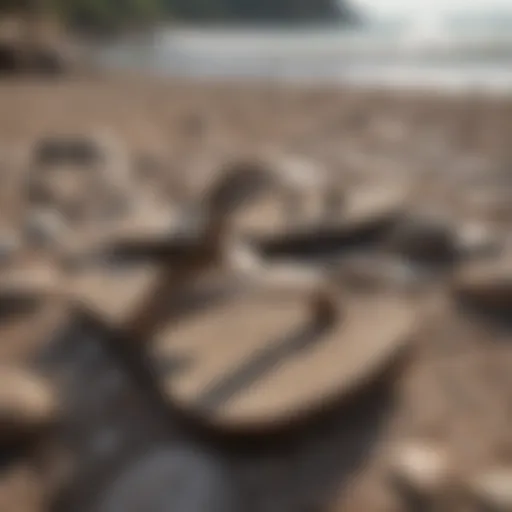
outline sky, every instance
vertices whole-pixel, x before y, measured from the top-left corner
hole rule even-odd
[[[392,15],[396,14],[407,15],[419,15],[425,13],[441,13],[454,10],[461,11],[484,9],[488,11],[493,8],[504,9],[512,11],[512,0],[409,0],[348,0],[356,7],[360,7],[369,13],[381,15]]]

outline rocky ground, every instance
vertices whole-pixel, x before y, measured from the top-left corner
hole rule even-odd
[[[163,204],[199,196],[225,158],[275,149],[311,162],[334,183],[349,191],[365,183],[407,186],[409,211],[428,216],[427,229],[415,222],[389,243],[408,255],[450,252],[454,237],[466,232],[463,253],[482,261],[483,280],[473,287],[474,273],[454,280],[453,267],[432,272],[425,285],[425,317],[412,342],[412,351],[404,366],[374,389],[307,428],[278,439],[234,442],[216,439],[176,426],[170,436],[178,446],[185,441],[213,450],[233,473],[244,511],[442,511],[512,510],[512,357],[510,324],[495,314],[499,306],[510,316],[512,267],[508,266],[512,212],[512,175],[509,167],[512,154],[512,100],[477,95],[467,96],[414,92],[400,93],[322,88],[308,89],[270,85],[194,84],[126,76],[56,81],[5,81],[0,83],[1,251],[8,260],[21,232],[33,245],[11,269],[48,256],[50,245],[80,238],[79,224],[63,225],[84,213],[93,226],[100,205],[112,205],[120,190],[132,202]],[[125,399],[137,394],[110,358],[89,347],[97,333],[69,345],[83,348],[83,353],[68,356],[70,363],[55,362],[44,346],[52,344],[38,333],[54,331],[68,313],[65,304],[52,304],[29,322],[13,320],[12,313],[3,315],[1,357],[9,365],[22,363],[43,351],[51,361],[39,364],[68,390],[76,409],[64,430],[72,438],[75,485],[70,487],[68,471],[58,471],[64,460],[61,438],[29,450],[6,450],[0,486],[0,510],[50,510],[58,488],[61,510],[86,510],[102,482],[106,482],[122,458],[108,454],[109,450],[126,453],[128,446],[140,450],[170,437],[145,401]],[[67,183],[64,173],[40,184],[33,176],[30,148],[40,137],[70,135],[81,137],[92,133],[104,140],[116,136],[118,154],[100,182]],[[464,307],[449,292],[458,286],[463,296],[476,295],[476,311]],[[123,405],[96,405],[96,397],[113,388]],[[58,214],[37,209],[42,197],[60,198]],[[105,370],[94,394],[86,383],[97,365]],[[491,315],[482,316],[483,304],[491,303]],[[84,190],[93,191],[82,205]],[[39,155],[39,167],[43,167],[45,155]],[[132,173],[126,186],[126,168]],[[115,418],[105,410],[120,412]],[[498,270],[489,278],[489,267]]]

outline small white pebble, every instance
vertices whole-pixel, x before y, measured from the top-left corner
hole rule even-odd
[[[446,485],[449,479],[450,467],[450,461],[446,453],[440,449],[429,444],[417,443],[407,443],[395,448],[391,460],[391,475],[394,481],[408,491],[413,492],[414,494],[426,497],[433,496],[440,492]]]

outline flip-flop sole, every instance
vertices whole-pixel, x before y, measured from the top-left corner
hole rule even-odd
[[[324,328],[312,325],[307,302],[299,297],[286,300],[268,295],[242,295],[230,298],[172,325],[156,338],[152,354],[155,367],[160,369],[161,386],[173,404],[186,413],[214,427],[229,431],[256,431],[275,428],[308,417],[358,390],[382,372],[409,343],[416,323],[415,308],[402,299],[391,297],[362,297],[350,299],[341,309],[339,324]]]
[[[148,295],[158,282],[159,273],[155,267],[138,266],[138,267],[121,268],[116,270],[109,268],[85,273],[74,279],[71,284],[72,293],[76,304],[90,315],[110,328],[122,328],[131,317],[136,314],[143,305]]]

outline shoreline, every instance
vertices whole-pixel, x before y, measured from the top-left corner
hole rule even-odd
[[[512,47],[511,36],[491,33],[474,38],[467,34],[442,34],[437,38],[400,30],[391,33],[377,29],[342,29],[328,30],[291,28],[275,31],[260,28],[243,30],[232,26],[220,29],[178,26],[172,30],[161,29],[154,32],[153,39],[145,42],[127,40],[106,48],[102,59],[112,70],[138,70],[169,77],[183,76],[201,80],[224,79],[229,76],[232,81],[263,80],[288,83],[301,82],[309,85],[324,84],[408,90],[443,89],[451,94],[466,94],[477,88],[485,94],[503,96],[512,94],[512,72],[508,65]]]

